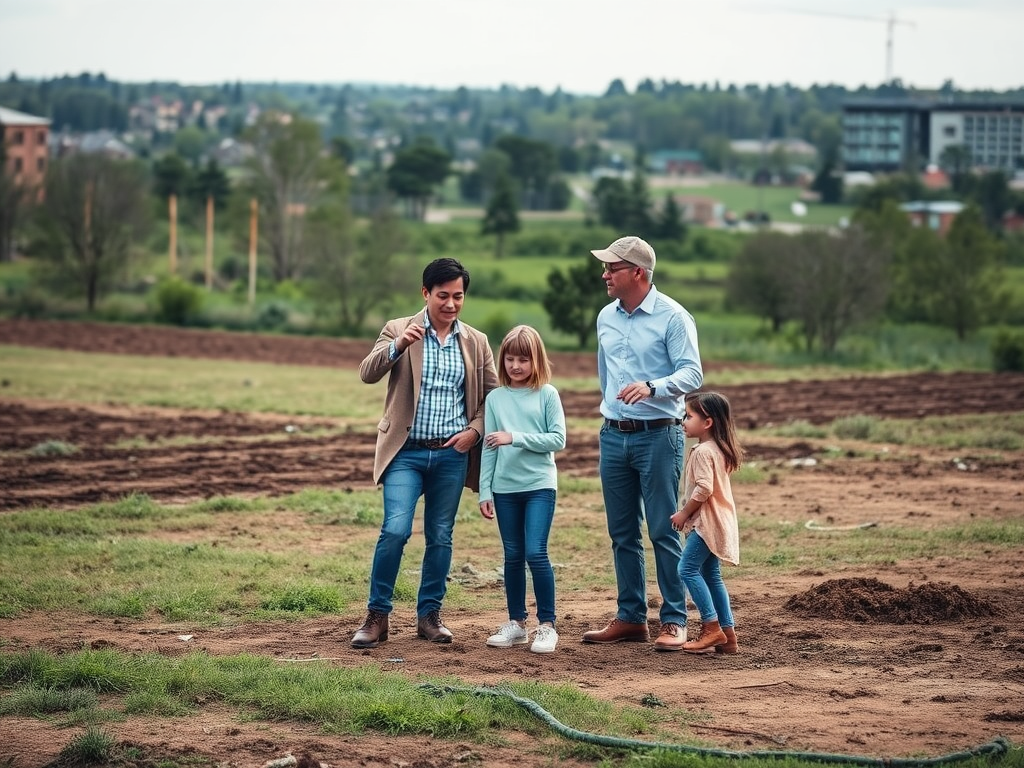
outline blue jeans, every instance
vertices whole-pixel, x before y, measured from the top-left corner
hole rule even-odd
[[[605,424],[600,431],[600,473],[618,590],[617,619],[631,623],[647,623],[645,552],[642,537],[642,526],[645,516],[650,541],[653,547],[658,585],[663,599],[659,617],[662,623],[686,624],[686,591],[677,574],[682,549],[678,534],[672,529],[669,517],[677,510],[684,453],[684,436],[680,426],[669,426],[641,432],[624,433]]]
[[[734,627],[734,622],[729,596],[722,578],[719,558],[711,552],[704,540],[695,530],[687,535],[682,558],[679,567],[679,577],[689,591],[694,603],[700,614],[702,622],[718,620],[722,627]]]
[[[370,579],[368,610],[389,613],[393,610],[392,599],[405,545],[411,536],[415,511],[420,495],[424,498],[423,520],[425,543],[416,615],[421,618],[431,612],[440,610],[445,595],[452,554],[452,534],[468,467],[468,454],[460,453],[453,448],[433,449],[405,446],[394,458],[382,476],[384,517],[374,556]]]
[[[539,489],[531,491],[494,494],[495,511],[504,549],[504,578],[509,619],[522,621],[527,618],[526,599],[526,566],[528,563],[533,582],[538,621],[555,623],[555,580],[547,549],[548,540],[555,508],[556,489]]]

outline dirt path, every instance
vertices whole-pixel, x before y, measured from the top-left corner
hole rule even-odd
[[[339,666],[374,664],[416,677],[454,675],[475,686],[527,678],[574,685],[596,698],[631,707],[653,702],[702,714],[686,734],[722,748],[738,750],[797,750],[881,757],[948,754],[1003,736],[1024,743],[1024,591],[1019,577],[1024,541],[964,559],[955,546],[941,556],[864,568],[838,564],[762,580],[739,569],[727,575],[743,647],[741,655],[700,657],[654,653],[648,645],[590,646],[578,642],[583,631],[600,625],[615,612],[612,592],[560,595],[559,649],[550,656],[485,648],[482,641],[504,617],[453,610],[445,617],[457,640],[447,648],[416,641],[413,616],[396,611],[391,641],[373,651],[352,651],[347,640],[362,619],[360,612],[292,624],[270,623],[206,630],[180,625],[48,613],[0,619],[0,635],[7,646],[64,650],[88,647],[177,655],[197,648],[215,654],[252,652],[283,659],[323,658]],[[138,490],[162,502],[188,501],[215,495],[286,494],[311,486],[367,488],[373,449],[372,435],[346,433],[334,420],[0,399],[0,511],[41,505],[68,509]],[[766,465],[773,479],[744,492],[743,515],[799,527],[811,520],[833,529],[873,520],[881,534],[910,525],[948,529],[977,522],[1020,522],[1024,516],[1024,453],[965,455],[942,451],[893,451],[863,446],[848,455],[826,454],[816,442],[755,436],[745,443],[751,458]],[[241,721],[233,711],[204,706],[196,717],[171,721],[143,718],[108,724],[119,739],[176,755],[199,754],[229,766],[259,766],[286,753],[307,753],[332,765],[437,767],[469,762],[501,768],[551,762],[538,751],[558,739],[509,734],[505,745],[481,745],[465,741],[328,735],[313,726]],[[816,424],[856,412],[903,418],[960,409],[1005,413],[1024,411],[1024,376],[985,374],[921,375],[724,388],[752,428],[791,413]],[[364,356],[370,341],[289,338],[117,326],[0,321],[0,342],[97,351],[263,360],[298,365],[352,365]],[[49,722],[6,717],[1,721],[14,766],[43,766],[77,732]],[[574,429],[558,467],[566,475],[594,476],[597,463],[596,433]],[[212,542],[240,527],[273,541],[274,531],[225,511],[212,530],[180,533]],[[576,416],[595,416],[597,397],[594,392],[563,392],[567,412]],[[29,456],[26,451],[48,440],[63,440],[79,448],[72,456]],[[323,536],[301,514],[274,518],[309,540]],[[574,554],[573,567],[607,569],[611,557],[605,551]],[[590,371],[591,354],[556,358],[561,370]],[[487,572],[499,564],[477,561],[457,547],[456,560]],[[567,755],[557,761],[568,768],[592,764]],[[814,465],[794,467],[790,460],[815,457]],[[818,533],[824,543],[846,531]],[[376,533],[366,531],[368,553]]]

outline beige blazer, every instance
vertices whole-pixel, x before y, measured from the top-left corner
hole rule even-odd
[[[389,360],[390,343],[398,338],[410,324],[423,322],[423,310],[414,315],[391,320],[386,323],[372,349],[359,366],[360,378],[364,383],[376,383],[389,373],[384,412],[378,426],[373,475],[374,482],[379,484],[384,471],[406,442],[413,423],[420,392],[423,357],[423,343],[413,344],[393,361]],[[465,394],[466,414],[469,424],[481,437],[484,433],[484,403],[487,393],[498,385],[493,355],[486,335],[460,320],[459,342],[465,365]],[[465,486],[478,492],[481,444],[479,440],[470,453],[470,464]]]

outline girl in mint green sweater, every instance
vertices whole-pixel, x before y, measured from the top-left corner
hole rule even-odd
[[[557,645],[554,573],[546,550],[556,504],[557,474],[553,453],[565,447],[565,419],[558,393],[551,383],[550,363],[541,336],[530,326],[520,325],[510,330],[502,342],[496,359],[500,386],[489,393],[485,402],[485,431],[479,494],[481,514],[488,519],[497,519],[504,550],[504,577],[509,620],[487,639],[488,646],[506,648],[530,642],[526,627],[526,567],[528,563],[533,581],[538,623],[530,650],[539,653],[552,653]]]

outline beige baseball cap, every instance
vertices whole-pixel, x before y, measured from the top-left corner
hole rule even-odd
[[[655,251],[649,243],[637,236],[626,236],[616,240],[604,249],[591,251],[594,256],[603,262],[610,263],[625,261],[647,270],[654,270],[656,261]]]

